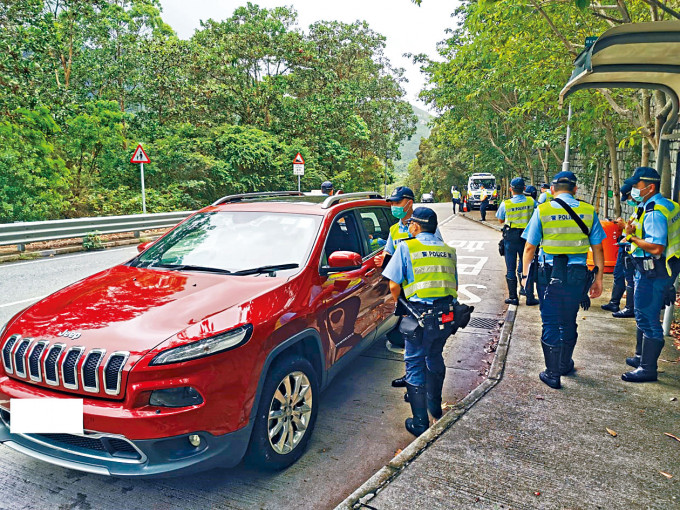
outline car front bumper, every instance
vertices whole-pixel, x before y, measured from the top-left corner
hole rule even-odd
[[[197,448],[189,443],[188,434],[147,440],[130,440],[121,435],[89,431],[82,435],[60,434],[11,434],[9,424],[11,415],[7,409],[0,407],[0,443],[14,450],[40,460],[66,468],[103,475],[119,477],[152,477],[177,476],[217,467],[233,467],[239,463],[245,454],[249,442],[252,426],[248,425],[236,431],[218,436],[202,431],[195,432],[202,440]]]

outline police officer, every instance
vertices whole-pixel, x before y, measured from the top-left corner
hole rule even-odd
[[[541,242],[541,250],[539,254],[538,289],[542,322],[541,340],[546,368],[539,376],[544,383],[554,389],[561,388],[560,376],[570,374],[574,368],[572,356],[577,339],[577,326],[576,321],[579,305],[584,299],[584,293],[589,291],[589,297],[594,298],[601,294],[604,257],[602,242],[606,237],[593,206],[575,199],[577,179],[571,171],[562,171],[555,176],[550,189],[554,199],[538,206],[522,236],[526,241],[523,258],[522,283],[526,278],[537,246]],[[593,258],[598,271],[591,286],[586,264],[587,254],[590,247],[593,251]]]
[[[541,186],[541,194],[538,199],[538,205],[539,205],[547,201],[548,201],[552,200],[553,196],[551,192],[551,188],[550,184],[544,182]]]
[[[486,212],[488,208],[489,204],[490,194],[482,184],[482,188],[480,196],[480,209],[481,221],[486,221]]]
[[[635,266],[635,296],[634,300],[635,316],[638,329],[638,339],[635,357],[626,360],[629,365],[638,365],[636,369],[622,374],[622,380],[629,382],[645,382],[657,380],[657,361],[664,345],[664,336],[659,315],[664,303],[665,295],[672,285],[673,281],[672,275],[677,276],[677,258],[680,254],[680,205],[665,198],[659,193],[660,176],[655,169],[647,167],[638,167],[633,176],[623,183],[632,185],[631,196],[640,206],[636,215],[628,221],[625,227],[626,240],[631,244],[631,253]]]
[[[411,237],[408,222],[413,213],[414,195],[413,191],[409,187],[401,186],[396,188],[386,200],[391,203],[391,209],[392,215],[399,220],[390,227],[390,231],[384,250],[378,255],[374,259],[375,264],[379,267],[386,267],[394,253],[399,243]],[[406,382],[405,375],[393,380],[391,384],[394,387],[406,387]],[[403,341],[403,337],[390,333],[388,336],[393,344],[398,345]],[[438,227],[435,232],[435,236],[439,241],[444,242]],[[403,310],[397,310],[399,316]]]
[[[600,306],[603,309],[612,312],[612,316],[616,318],[634,318],[634,275],[635,271],[632,259],[628,254],[628,250],[630,243],[626,242],[624,233],[617,240],[618,249],[617,258],[613,274],[614,281],[611,295],[609,303]],[[625,183],[620,189],[621,201],[636,208],[638,204],[630,198],[630,192],[633,186]],[[626,223],[622,218],[617,218],[616,222],[623,232]],[[620,309],[620,302],[625,290],[626,296],[626,301],[624,309]]]
[[[393,256],[382,274],[390,280],[390,290],[395,301],[399,299],[402,290],[411,310],[420,315],[431,318],[436,316],[428,312],[449,308],[456,302],[458,289],[456,251],[435,236],[438,222],[434,211],[424,206],[414,210],[409,222],[409,231],[412,238],[399,243]],[[406,388],[413,416],[405,421],[406,430],[417,436],[423,433],[429,426],[428,409],[435,420],[442,416],[441,395],[446,370],[442,354],[444,343],[454,328],[445,325],[434,327],[425,318],[422,326],[410,315],[406,314],[399,327],[405,340]]]
[[[509,298],[505,300],[506,304],[519,305],[517,290],[518,279],[517,275],[521,273],[521,267],[525,241],[521,235],[532,216],[534,211],[534,199],[524,196],[525,184],[523,178],[517,177],[511,180],[510,187],[512,197],[502,202],[495,215],[501,224],[505,224],[503,229],[504,249],[504,254],[507,272],[506,279],[509,294]],[[529,307],[540,303],[533,295],[533,287],[526,285],[532,292],[526,296],[526,303]]]
[[[451,188],[452,201],[453,205],[453,212],[455,215],[456,211],[456,206],[458,206],[458,212],[460,212],[461,206],[461,193],[454,184]]]
[[[333,185],[331,181],[324,181],[321,185],[321,190],[323,195],[332,196],[334,192],[333,187]]]

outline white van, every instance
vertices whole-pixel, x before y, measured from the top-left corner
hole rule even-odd
[[[498,202],[498,193],[496,185],[496,179],[494,175],[489,173],[474,173],[469,177],[467,187],[467,192],[468,208],[471,210],[480,206],[482,189],[485,189],[490,196],[489,203],[489,207],[497,208]]]

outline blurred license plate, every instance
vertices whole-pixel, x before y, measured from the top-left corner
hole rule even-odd
[[[52,433],[83,434],[83,399],[78,399],[36,398],[38,399],[10,399],[10,433]]]

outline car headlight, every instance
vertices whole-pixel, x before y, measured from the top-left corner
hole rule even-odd
[[[244,344],[248,341],[252,333],[252,325],[248,324],[238,328],[182,346],[166,350],[156,355],[150,363],[150,365],[161,365],[182,362],[206,357],[232,349]]]

